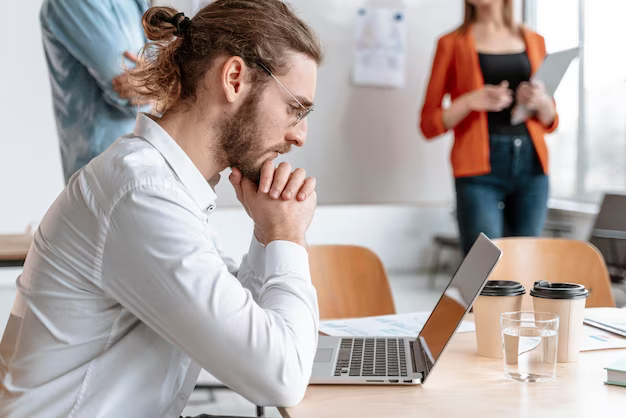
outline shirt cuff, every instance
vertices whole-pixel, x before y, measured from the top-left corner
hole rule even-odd
[[[257,276],[262,277],[265,271],[265,256],[266,251],[265,247],[259,242],[253,234],[249,249],[246,257],[246,261],[251,271]]]
[[[308,254],[307,250],[301,245],[288,241],[277,240],[269,243],[265,248],[265,278],[267,279],[276,274],[287,273],[294,273],[303,278],[309,282],[311,281]]]

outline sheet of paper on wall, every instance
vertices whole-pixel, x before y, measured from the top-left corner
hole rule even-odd
[[[392,337],[399,336],[417,336],[423,327],[431,312],[416,312],[410,313],[338,320],[328,320],[320,321],[320,331],[328,335],[335,336],[388,336]],[[473,322],[463,321],[457,332],[472,332],[476,330]]]
[[[358,85],[364,85],[399,88],[405,86],[407,33],[406,22],[406,16],[401,8],[363,7],[359,9],[356,22],[355,52],[353,69],[352,74],[354,83]]]

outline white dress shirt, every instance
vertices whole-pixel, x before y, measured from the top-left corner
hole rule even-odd
[[[307,251],[298,244],[277,240],[264,247],[254,239],[237,273],[231,261],[223,255],[210,219],[216,197],[210,186],[177,143],[154,120],[140,113],[134,133],[121,138],[74,176],[48,211],[35,236],[21,276],[17,280],[18,294],[2,343],[0,355],[0,417],[178,417],[185,406],[202,367],[255,404],[289,406],[301,401],[310,377],[316,347],[319,316],[315,289],[311,284]]]

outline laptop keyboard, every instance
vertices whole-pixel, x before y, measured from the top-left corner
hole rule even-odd
[[[335,370],[333,376],[407,376],[407,369],[405,348],[403,339],[385,338],[342,338]]]

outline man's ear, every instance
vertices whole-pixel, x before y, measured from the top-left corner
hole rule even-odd
[[[244,96],[249,84],[246,81],[248,68],[242,58],[237,56],[233,56],[226,60],[222,68],[221,78],[221,82],[225,95],[226,100],[230,103],[236,102],[239,98]]]

